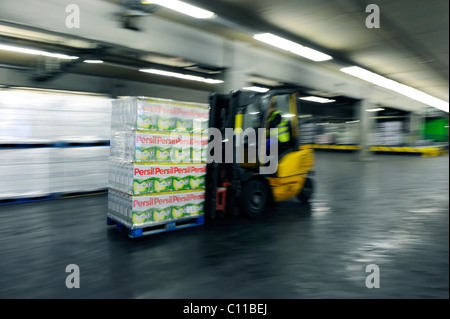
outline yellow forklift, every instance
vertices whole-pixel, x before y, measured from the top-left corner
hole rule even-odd
[[[232,160],[212,161],[207,165],[205,215],[206,219],[214,219],[220,214],[229,214],[236,215],[241,212],[250,217],[257,217],[263,215],[273,203],[296,197],[302,202],[308,202],[313,194],[314,185],[312,177],[314,172],[314,151],[307,145],[300,145],[299,136],[298,111],[299,102],[298,97],[299,90],[295,88],[272,89],[265,93],[259,93],[242,90],[238,90],[225,95],[214,93],[210,95],[210,114],[209,127],[220,130],[222,137],[221,150],[223,154],[232,149],[237,151],[238,147],[242,147],[244,154],[244,161],[237,160],[237,152],[233,152]],[[287,142],[279,144],[279,150],[274,159],[277,166],[272,174],[262,173],[261,168],[270,165],[256,156],[253,160],[249,159],[254,153],[250,149],[255,147],[260,150],[261,143],[266,143],[268,136],[258,136],[254,139],[231,137],[225,133],[227,128],[234,128],[234,132],[243,132],[252,127],[257,133],[260,128],[267,128],[271,117],[272,108],[276,109],[283,119],[283,123],[288,125],[289,138]],[[216,150],[209,148],[209,158],[215,155]],[[212,136],[208,145],[212,145]]]

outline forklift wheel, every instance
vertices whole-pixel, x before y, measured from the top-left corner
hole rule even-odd
[[[244,187],[241,199],[242,206],[243,210],[247,217],[253,218],[262,215],[266,210],[269,204],[269,190],[266,184],[261,180],[255,179],[248,182]]]
[[[306,178],[305,182],[301,191],[297,197],[300,201],[304,203],[308,203],[310,200],[313,194],[314,188],[314,184],[312,179],[308,177],[309,178]]]

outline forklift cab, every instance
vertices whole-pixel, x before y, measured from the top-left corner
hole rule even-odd
[[[218,128],[222,134],[222,149],[223,153],[231,149],[236,150],[233,154],[232,161],[219,163],[208,161],[207,172],[206,217],[214,218],[217,214],[217,189],[226,190],[226,204],[220,206],[224,213],[231,213],[235,214],[240,211],[251,217],[258,216],[265,212],[272,201],[279,201],[297,196],[303,201],[308,201],[312,193],[312,181],[310,177],[314,162],[313,151],[307,147],[299,145],[298,106],[297,90],[293,88],[271,90],[266,93],[257,93],[239,90],[227,95],[212,94],[210,98],[210,127]],[[268,129],[269,111],[274,105],[283,121],[289,128],[289,142],[279,143],[277,136],[269,136],[273,139],[268,143],[268,137],[263,129]],[[272,154],[269,162],[260,159],[266,159],[268,145],[274,142],[278,144],[277,154]],[[261,166],[276,165],[273,173],[262,173]],[[239,137],[226,135],[226,128],[233,128]],[[243,151],[243,159],[237,155],[239,149]],[[255,132],[256,136],[246,135],[249,130]]]

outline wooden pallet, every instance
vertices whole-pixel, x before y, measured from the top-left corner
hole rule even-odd
[[[116,225],[117,230],[121,232],[124,231],[128,232],[128,236],[131,238],[135,238],[152,235],[160,233],[172,231],[186,228],[190,227],[199,226],[204,224],[204,215],[167,221],[151,225],[141,227],[137,228],[130,228],[129,225],[125,225],[124,223],[110,215],[107,218],[107,225]]]

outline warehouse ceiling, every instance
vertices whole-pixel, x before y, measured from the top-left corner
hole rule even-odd
[[[272,33],[302,44],[307,45],[329,54],[341,61],[355,64],[402,83],[411,86],[441,99],[449,101],[449,0],[381,0],[377,1],[369,0],[249,0],[191,0],[190,2],[255,30]],[[364,23],[369,14],[365,12],[367,5],[375,3],[380,7],[380,29],[368,29]]]
[[[269,32],[329,54],[334,57],[334,60],[320,63],[321,67],[334,68],[344,65],[358,65],[439,98],[449,101],[449,2],[445,0],[381,0],[376,2],[380,9],[381,25],[380,29],[368,29],[364,23],[368,15],[365,10],[372,0],[280,0],[276,1],[260,0],[185,0],[190,3],[215,12],[218,17],[208,20],[198,20],[164,8],[160,8],[144,11],[133,11],[143,15],[140,19],[148,19],[150,15],[155,15],[230,38],[248,42],[255,45],[300,59],[302,58],[258,42],[251,37],[256,32]],[[167,56],[150,52],[141,52],[110,44],[57,34],[49,31],[17,26],[13,16],[8,22],[0,21],[0,41],[19,44],[30,44],[44,48],[58,48],[70,53],[79,50],[94,56],[102,53],[104,60],[112,63],[100,65],[78,65],[73,72],[139,80],[133,71],[138,66],[163,66],[169,71],[182,68],[186,73],[213,78],[220,77],[220,70],[195,61],[188,61],[180,56]],[[141,80],[209,90],[213,87],[207,84],[155,77],[145,74]],[[16,65],[22,67],[34,67],[36,62],[20,54],[5,54],[1,52],[0,57],[0,64]],[[129,4],[139,2],[126,0],[97,0],[97,6],[93,5],[91,11],[96,11],[99,2],[108,2],[122,5],[124,14],[130,9]],[[130,66],[130,70],[117,68],[120,65]]]

